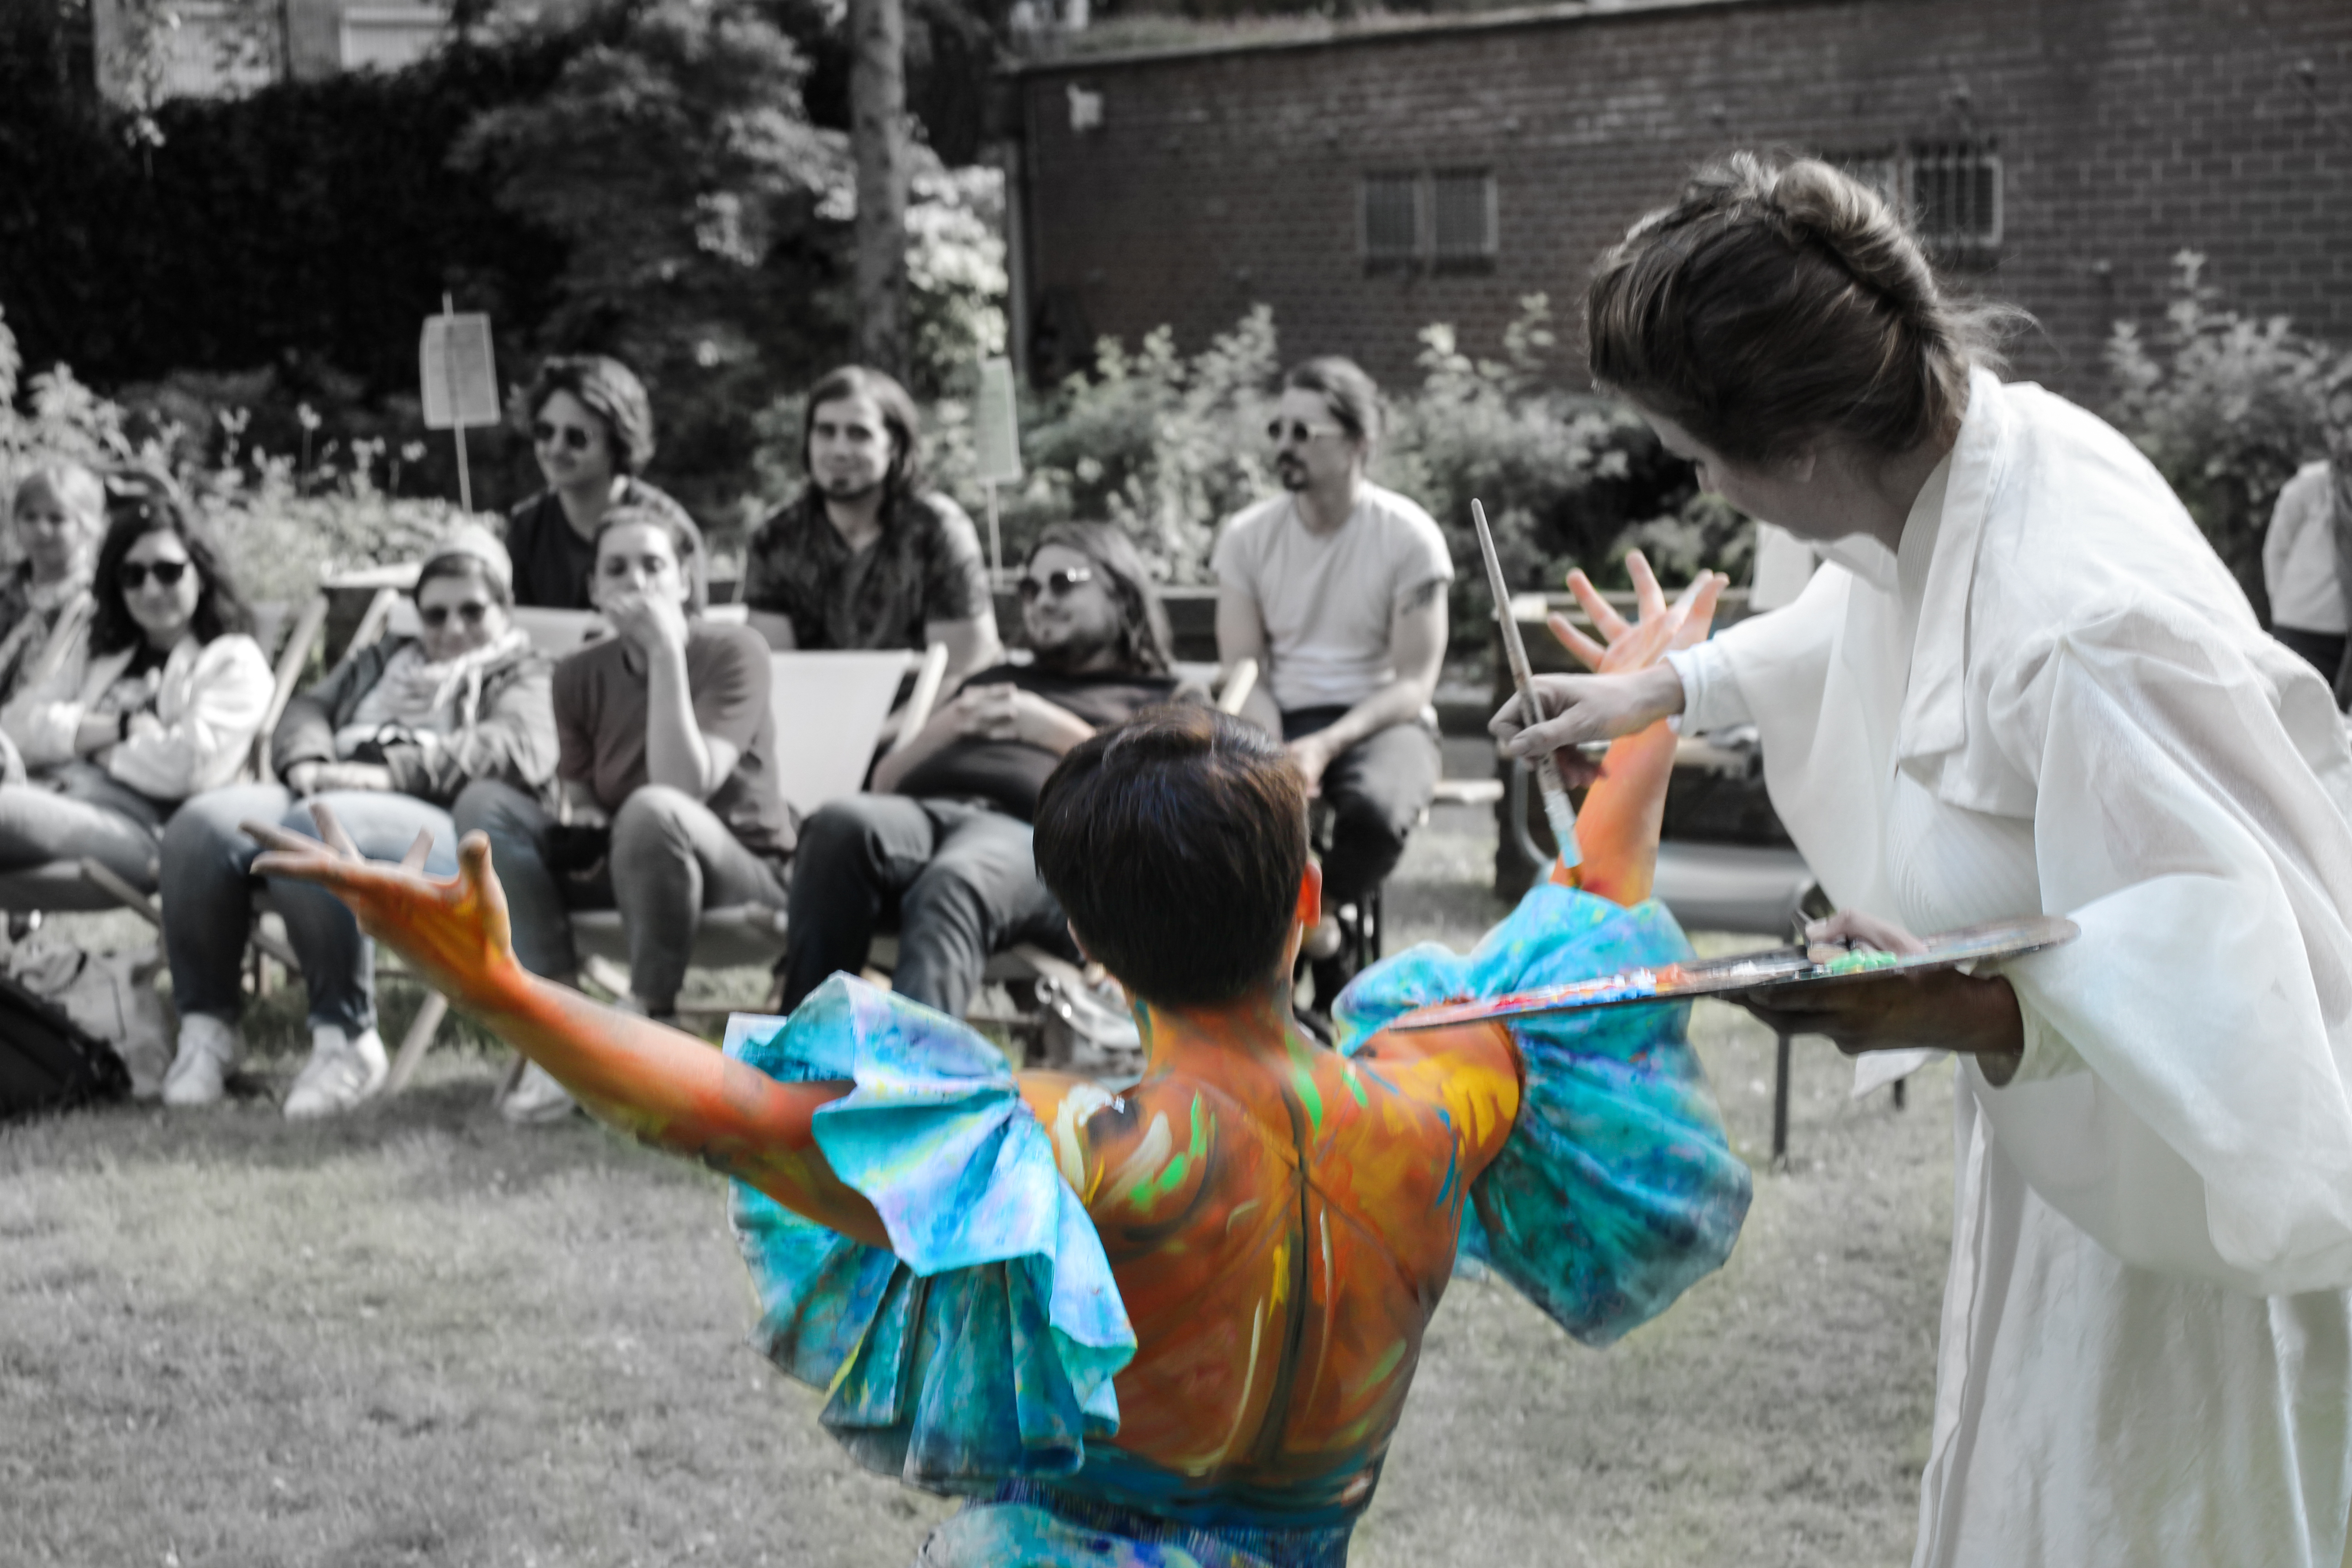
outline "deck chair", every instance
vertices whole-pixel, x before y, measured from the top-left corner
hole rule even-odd
[[[0,910],[10,913],[93,912],[128,907],[152,919],[153,910],[142,894],[131,904],[121,895],[137,889],[117,875],[95,879],[89,871],[96,862],[62,858],[17,871],[0,873]],[[314,596],[299,614],[278,658],[271,698],[251,750],[238,773],[238,783],[268,778],[268,741],[307,664],[325,624],[329,601],[321,595]]]
[[[937,643],[919,657],[905,650],[772,653],[772,706],[778,731],[779,788],[786,801],[804,816],[829,801],[857,793],[909,662],[917,662],[916,678],[893,749],[907,742],[928,719],[944,675],[948,649]],[[784,911],[756,903],[705,910],[698,925],[692,962],[701,968],[770,964],[785,951]],[[625,994],[626,940],[618,910],[582,910],[571,917],[575,944],[598,984]]]

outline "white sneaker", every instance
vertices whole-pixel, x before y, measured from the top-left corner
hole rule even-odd
[[[499,1102],[499,1112],[505,1121],[515,1125],[548,1124],[566,1119],[578,1108],[576,1100],[563,1086],[536,1063],[528,1063],[514,1088]]]
[[[366,1029],[356,1039],[348,1038],[338,1026],[314,1026],[312,1052],[281,1107],[287,1119],[314,1119],[343,1113],[376,1091],[383,1082],[389,1069],[384,1047],[375,1028]]]
[[[182,1108],[212,1104],[223,1098],[226,1079],[243,1055],[241,1036],[236,1024],[208,1015],[190,1014],[181,1020],[176,1055],[163,1081],[162,1097],[164,1105]]]

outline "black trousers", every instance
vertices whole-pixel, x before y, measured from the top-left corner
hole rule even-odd
[[[894,918],[901,939],[893,989],[953,1017],[963,1015],[992,952],[1026,941],[1076,959],[1062,910],[1035,874],[1030,825],[971,802],[862,795],[830,802],[803,824],[793,864],[782,1005],[789,1012],[836,970],[855,973],[865,964],[874,932]]]
[[[2339,710],[2352,707],[2352,658],[2347,658],[2347,636],[2340,633],[2324,633],[2280,625],[2273,626],[2273,637],[2312,665],[2333,685]]]
[[[1441,773],[1442,757],[1436,738],[1422,722],[1407,721],[1376,732],[1339,754],[1326,770],[1320,784],[1321,795],[1334,811],[1333,844],[1323,863],[1326,907],[1360,900],[1389,876],[1401,858],[1410,834],[1429,804]],[[1291,742],[1330,726],[1349,710],[1332,706],[1286,711],[1283,715],[1284,740]]]

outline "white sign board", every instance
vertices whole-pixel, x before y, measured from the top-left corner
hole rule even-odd
[[[431,430],[490,426],[499,422],[499,409],[488,316],[483,314],[446,314],[425,318],[420,343],[420,379],[425,426]]]
[[[1020,453],[1013,366],[1007,358],[992,358],[981,361],[979,384],[974,411],[974,441],[979,481],[985,484],[1011,483],[1021,479],[1024,470]]]

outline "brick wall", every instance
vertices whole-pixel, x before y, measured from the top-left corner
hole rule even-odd
[[[1016,81],[1024,128],[1027,294],[1046,322],[1133,339],[1164,321],[1192,349],[1262,300],[1274,307],[1286,356],[1349,352],[1385,381],[1408,377],[1421,325],[1454,321],[1473,351],[1492,353],[1520,295],[1542,289],[1572,318],[1591,258],[1703,156],[1739,146],[1849,152],[1927,139],[1993,138],[2004,164],[2005,237],[1997,254],[1961,280],[2032,310],[2048,334],[2018,344],[2019,371],[2095,401],[2104,387],[2100,347],[2115,318],[2156,319],[2174,252],[2196,247],[2233,303],[2352,342],[2352,5],[2344,0],[1734,0],[1644,5],[1329,42],[1032,66]],[[1499,252],[1490,271],[1474,275],[1367,276],[1358,250],[1358,179],[1367,169],[1491,168],[1498,184]],[[1099,129],[1072,131],[1071,88],[1101,95]]]

